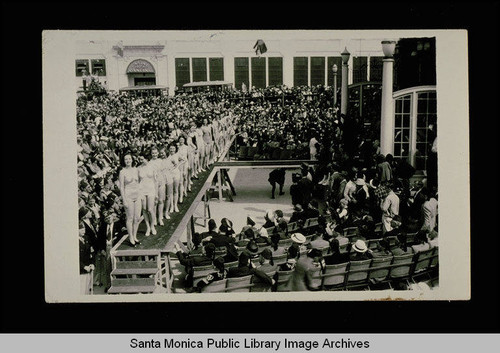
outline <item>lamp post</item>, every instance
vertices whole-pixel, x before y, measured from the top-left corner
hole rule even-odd
[[[334,85],[333,94],[333,100],[334,108],[337,103],[337,76],[338,68],[336,64],[335,63],[332,67],[333,79],[333,87]]]
[[[384,55],[383,64],[382,91],[380,137],[380,152],[385,155],[389,153],[393,155],[394,141],[394,122],[393,92],[393,65],[394,61],[393,57],[395,49],[396,41],[385,40],[381,42]]]
[[[341,52],[342,64],[342,75],[341,98],[341,114],[347,115],[348,85],[348,62],[350,57],[350,53],[346,50],[348,49],[346,47],[342,53]]]

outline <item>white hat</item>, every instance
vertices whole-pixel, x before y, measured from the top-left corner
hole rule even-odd
[[[266,228],[262,227],[259,231],[260,236],[263,237],[268,238],[269,236],[267,231]]]
[[[300,233],[293,233],[291,237],[292,241],[299,244],[302,244],[306,242],[306,239],[304,235]]]
[[[353,250],[357,252],[362,253],[366,252],[368,249],[365,242],[363,241],[364,240],[358,239],[352,247]]]
[[[267,219],[272,220],[270,221],[274,220],[274,212],[272,210],[268,210],[267,209],[266,214]]]

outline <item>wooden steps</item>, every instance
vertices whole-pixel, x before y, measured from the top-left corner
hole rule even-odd
[[[111,273],[112,276],[117,275],[132,275],[136,274],[141,275],[153,275],[157,273],[158,269],[157,262],[155,261],[120,261],[116,263],[116,268]]]
[[[108,291],[109,294],[118,294],[123,293],[127,294],[134,293],[154,293],[156,286],[154,277],[150,278],[126,278],[112,279],[112,283],[111,287]]]

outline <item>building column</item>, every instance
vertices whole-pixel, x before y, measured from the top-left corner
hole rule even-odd
[[[394,115],[393,92],[393,65],[394,61],[393,57],[396,41],[382,41],[383,50],[385,57],[383,60],[382,89],[381,114],[380,137],[380,152],[385,155],[394,153]]]

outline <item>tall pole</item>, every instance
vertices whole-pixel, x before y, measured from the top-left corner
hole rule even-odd
[[[338,69],[336,64],[334,64],[332,68],[333,74],[333,81],[334,85],[333,94],[333,99],[334,107],[336,106],[337,102],[337,71]]]
[[[345,115],[347,114],[348,92],[348,62],[350,55],[350,54],[345,47],[345,51],[341,53],[342,61],[342,67],[341,100],[341,114]]]
[[[385,155],[394,153],[394,122],[393,89],[393,68],[394,60],[393,58],[396,42],[386,40],[382,42],[383,51],[385,56],[383,60],[382,94],[381,111],[380,152]]]

